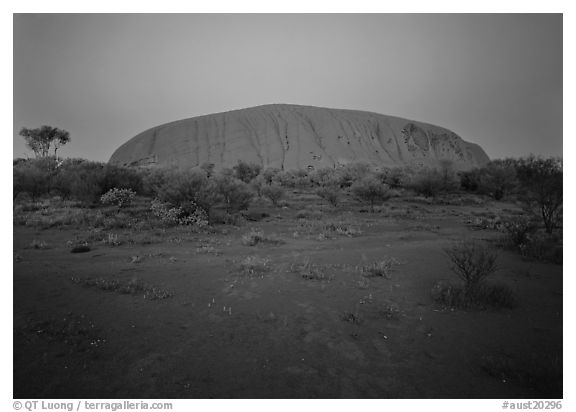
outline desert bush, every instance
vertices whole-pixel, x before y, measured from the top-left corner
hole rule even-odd
[[[310,173],[309,178],[312,184],[324,187],[325,186],[339,186],[341,178],[339,170],[332,168],[320,168]]]
[[[335,277],[328,273],[330,267],[326,265],[316,264],[311,262],[309,258],[306,258],[303,263],[294,263],[290,265],[290,271],[299,274],[302,278],[307,280],[326,281],[330,281]]]
[[[249,233],[243,235],[241,240],[243,245],[248,246],[254,246],[258,244],[267,244],[278,245],[284,243],[281,239],[273,236],[267,236],[261,231],[256,229],[252,229]]]
[[[394,266],[398,265],[398,261],[396,259],[388,257],[380,261],[371,264],[359,266],[358,270],[361,275],[367,277],[381,277],[389,279]]]
[[[561,223],[562,216],[563,194],[563,171],[562,160],[553,158],[545,159],[531,156],[527,158],[519,159],[516,163],[516,172],[520,186],[520,196],[527,210],[542,219],[547,232],[550,233]]]
[[[409,182],[409,187],[413,190],[418,194],[427,197],[434,197],[444,191],[444,185],[442,177],[438,171],[433,169],[423,169],[414,175],[410,183]]]
[[[351,190],[354,196],[359,200],[370,204],[370,208],[371,212],[374,212],[374,206],[376,202],[382,202],[388,199],[390,195],[388,186],[383,184],[374,177],[372,176],[368,176],[357,181],[351,186]]]
[[[492,250],[486,246],[475,241],[464,241],[455,244],[445,249],[445,252],[452,264],[452,269],[464,282],[465,294],[471,294],[483,283],[485,279],[496,271],[497,267],[497,254]]]
[[[270,185],[274,183],[278,183],[278,176],[281,172],[281,170],[277,168],[266,168],[259,174],[261,175],[263,179],[265,184]]]
[[[502,225],[504,233],[504,243],[512,247],[520,247],[527,244],[530,240],[532,236],[538,229],[532,219],[521,217],[515,217],[513,218],[509,218],[504,221]]]
[[[357,163],[352,163],[345,165],[338,169],[339,183],[342,188],[351,187],[354,183],[359,181],[367,176],[372,175],[372,167],[366,163],[359,162]]]
[[[339,204],[340,200],[341,190],[339,186],[335,185],[328,185],[320,187],[315,193],[321,198],[327,201],[331,205],[336,208]]]
[[[87,204],[96,203],[104,192],[104,184],[106,172],[104,163],[87,161],[82,159],[66,159],[58,169],[58,173],[54,176],[53,185],[54,189],[65,199],[72,198],[79,200]]]
[[[217,189],[214,179],[209,179],[203,171],[199,170],[190,170],[164,169],[156,171],[147,177],[146,183],[150,189],[160,201],[169,204],[171,208],[181,209],[185,215],[193,215],[199,207],[205,214],[209,217],[213,206],[222,198]]]
[[[384,168],[375,174],[378,179],[383,183],[388,185],[391,189],[397,189],[405,187],[409,183],[411,175],[411,171],[406,168],[394,167],[392,168]]]
[[[248,256],[239,262],[238,266],[241,274],[249,277],[256,276],[261,276],[271,270],[271,263],[269,258],[264,258],[256,256]]]
[[[114,188],[123,189],[129,189],[136,193],[141,193],[143,189],[143,173],[136,169],[111,165],[106,165],[104,168],[104,174],[102,184],[102,188],[103,194]]]
[[[180,207],[174,207],[169,203],[163,202],[155,198],[151,203],[151,211],[153,215],[161,220],[165,225],[188,225],[202,228],[208,225],[208,217],[202,208],[196,207],[192,213],[186,211]],[[191,205],[188,206],[192,209]]]
[[[237,166],[236,164],[233,168],[234,177],[245,183],[249,183],[259,175],[262,169],[260,165],[254,163],[250,163],[242,161],[238,161]]]
[[[234,213],[239,211],[248,209],[254,193],[250,190],[248,185],[241,180],[229,175],[223,174],[215,177],[215,187],[224,202],[227,213]]]
[[[496,200],[500,200],[514,188],[516,187],[516,170],[505,162],[496,160],[489,163],[483,168],[478,170],[478,189],[481,193],[485,193]]]
[[[480,179],[481,169],[476,168],[471,170],[460,172],[459,176],[460,178],[460,187],[464,190],[470,192],[475,192],[479,189],[480,183]]]
[[[134,199],[136,194],[132,189],[125,189],[113,188],[101,196],[100,201],[104,204],[109,204],[114,205],[118,207],[118,212],[125,206],[129,205]]]
[[[85,278],[71,277],[72,282],[89,288],[94,288],[106,291],[115,292],[120,294],[141,295],[144,299],[157,300],[169,298],[173,296],[173,293],[155,286],[150,285],[136,278],[127,281],[116,279],[94,278]]]
[[[279,206],[279,201],[283,198],[285,194],[285,190],[279,185],[275,184],[271,184],[266,186],[262,188],[262,195],[267,198],[272,202],[274,206]]]
[[[13,170],[13,200],[21,193],[28,193],[32,199],[34,201],[42,195],[49,193],[51,186],[52,171],[44,167],[43,162],[39,162],[38,160],[29,160],[20,162],[14,165]]]
[[[517,304],[516,296],[513,290],[506,284],[498,284],[483,283],[468,292],[465,287],[443,282],[439,282],[432,288],[432,297],[436,302],[448,307],[467,309],[475,308],[486,309],[491,308],[495,309],[510,308],[514,308]]]
[[[556,234],[538,233],[528,238],[528,241],[518,246],[519,251],[523,257],[530,259],[558,264],[563,264],[563,252],[562,237]]]

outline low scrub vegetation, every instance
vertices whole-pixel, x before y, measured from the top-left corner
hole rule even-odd
[[[90,288],[94,288],[105,291],[114,292],[121,294],[138,295],[142,296],[144,299],[157,300],[169,298],[174,295],[170,292],[148,284],[138,279],[134,278],[129,281],[125,281],[117,279],[95,278],[84,278],[72,277],[71,280],[75,283]]]
[[[497,270],[497,254],[489,247],[476,241],[463,241],[444,250],[451,263],[453,271],[464,283],[458,284],[440,282],[435,285],[432,291],[433,299],[437,302],[449,307],[464,308],[513,308],[516,304],[515,295],[511,288],[505,284],[489,283],[486,279]]]

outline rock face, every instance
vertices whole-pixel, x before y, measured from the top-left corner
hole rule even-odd
[[[276,167],[284,170],[332,167],[354,162],[365,162],[377,166],[402,166],[406,165],[433,166],[441,160],[451,160],[456,168],[465,169],[483,165],[490,160],[481,147],[464,141],[455,133],[437,126],[390,116],[367,112],[292,105],[274,104],[196,117],[164,124],[140,133],[117,149],[109,160],[111,164],[130,166],[175,166],[187,168],[211,162],[216,168],[233,166],[240,160],[257,163],[265,167]]]

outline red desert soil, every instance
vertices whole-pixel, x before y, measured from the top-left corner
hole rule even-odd
[[[14,225],[14,337],[14,398],[477,398],[562,397],[561,387],[550,381],[562,364],[562,266],[523,260],[517,253],[500,251],[499,270],[492,279],[511,286],[519,299],[517,308],[497,310],[452,310],[432,301],[431,289],[438,280],[457,280],[442,249],[455,240],[473,238],[488,242],[501,235],[496,231],[472,229],[466,222],[472,215],[490,212],[498,215],[513,205],[493,201],[481,206],[423,205],[393,198],[377,213],[364,213],[357,207],[348,212],[336,211],[309,196],[301,196],[284,209],[267,207],[268,218],[238,226],[217,225],[213,233],[191,233],[178,228],[168,229],[153,244],[129,243],[133,230],[111,230],[123,243],[116,247],[97,242],[88,253],[71,254],[67,242],[88,232],[88,228],[57,228],[44,230]],[[153,300],[136,293],[119,293],[86,286],[70,280],[96,278],[129,282],[135,279],[173,294],[170,298]],[[351,237],[332,232],[327,240],[311,229],[301,227],[314,219],[296,219],[298,209],[323,210],[323,219],[344,220],[362,231]],[[357,268],[389,257],[398,261],[388,277],[363,277]],[[281,244],[243,245],[241,237],[255,228],[285,241]],[[268,259],[266,271],[242,272],[239,263],[249,255]],[[30,248],[32,242],[45,242],[45,248]]]

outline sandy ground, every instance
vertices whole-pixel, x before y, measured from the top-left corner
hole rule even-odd
[[[87,232],[87,228],[47,229],[14,226],[14,308],[14,398],[481,398],[561,398],[562,332],[562,266],[523,260],[517,253],[501,251],[495,280],[511,286],[519,299],[517,308],[500,310],[453,310],[433,302],[431,289],[438,280],[457,280],[442,249],[457,239],[476,238],[487,242],[501,235],[496,231],[472,229],[465,221],[471,216],[491,211],[497,215],[514,206],[498,202],[480,206],[425,205],[394,199],[379,213],[366,213],[355,207],[343,213],[303,195],[285,209],[265,208],[270,217],[236,227],[219,225],[213,233],[187,233],[169,228],[160,240],[147,244],[125,242],[118,246],[94,244],[88,253],[71,254],[67,242]],[[79,284],[70,279],[138,280],[174,295],[153,301],[140,294],[124,294]],[[362,231],[354,236],[333,234],[327,239],[301,225],[313,219],[296,219],[297,210],[323,210],[324,219],[344,219]],[[357,268],[389,257],[397,261],[389,277],[364,277]],[[241,237],[255,227],[284,241],[280,244],[243,245]],[[266,257],[268,270],[243,273],[239,263],[248,256]],[[321,275],[312,280],[302,276],[306,261]],[[30,248],[32,241],[45,242],[45,249]],[[120,239],[130,239],[127,230],[117,230]]]

